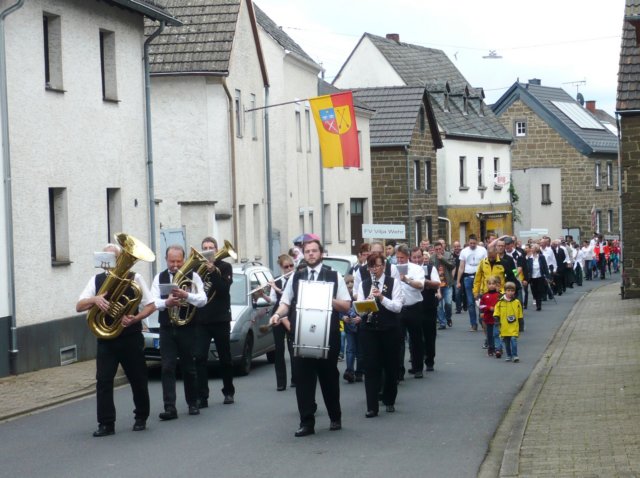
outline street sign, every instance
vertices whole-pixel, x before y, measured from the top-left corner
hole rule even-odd
[[[362,224],[362,236],[366,239],[404,239],[406,236],[405,225],[401,224]]]

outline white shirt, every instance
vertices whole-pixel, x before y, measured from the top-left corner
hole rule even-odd
[[[358,269],[354,275],[354,290],[357,291],[363,279],[361,276],[360,269]],[[395,279],[396,281],[400,282],[400,275],[395,264],[391,264],[390,269],[391,273],[391,277]]]
[[[533,255],[532,258],[532,263],[531,278],[540,278],[541,276],[541,270],[539,260],[539,255]]]
[[[143,307],[155,301],[154,300],[143,278],[139,273],[135,273],[134,280],[140,288],[142,294],[142,298],[140,304]],[[90,279],[81,293],[78,301],[90,298],[96,296],[95,280],[95,276]]]
[[[551,247],[547,247],[543,248],[540,248],[540,252],[542,253],[546,260],[548,267],[553,266],[554,273],[556,270],[557,272],[557,263],[555,257],[555,256]]]
[[[464,274],[475,274],[477,270],[479,264],[481,260],[487,257],[487,252],[485,248],[481,246],[476,246],[475,249],[470,249],[472,248],[468,246],[461,250],[460,257],[460,261],[464,261]]]
[[[588,261],[590,261],[594,259],[594,254],[593,247],[591,246],[585,246],[581,248],[581,250],[584,255],[584,259]]]
[[[418,288],[413,287],[405,282],[401,282],[401,287],[404,298],[404,306],[410,306],[422,301],[423,299],[421,291],[424,287],[425,273],[423,268],[413,263],[407,263],[408,269],[407,274],[404,276],[412,281],[417,281],[422,285]]]
[[[404,303],[403,291],[399,280],[394,280],[393,284],[392,296],[390,300],[387,296],[382,296],[380,303],[389,311],[397,313],[401,311]],[[367,298],[364,294],[362,284],[359,284],[357,299],[359,301],[366,300]],[[377,279],[380,284],[384,284],[385,277],[384,272],[379,279]]]
[[[195,287],[195,291],[189,292],[188,295],[187,302],[192,305],[199,308],[207,304],[207,297],[204,288],[202,280],[196,272],[192,272],[192,282]],[[162,299],[161,297],[159,285],[159,273],[154,278],[152,285],[151,292],[155,302],[156,308],[159,310],[163,310],[167,308],[166,303],[166,299]],[[173,282],[173,274],[169,273],[169,281]]]
[[[340,300],[350,301],[352,300],[343,277],[339,272],[335,271],[337,275],[337,283],[338,287],[335,299]],[[280,303],[290,306],[293,300],[293,280],[288,280],[280,300]],[[322,266],[322,262],[312,269],[316,271],[314,280],[317,280]],[[310,279],[311,275],[310,272],[312,268],[307,267],[308,276]]]

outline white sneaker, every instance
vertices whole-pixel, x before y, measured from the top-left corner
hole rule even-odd
[[[505,362],[511,362],[512,360],[512,358],[508,356],[505,358]]]
[[[519,358],[518,356],[514,356],[513,359],[513,361],[514,363],[519,362]]]

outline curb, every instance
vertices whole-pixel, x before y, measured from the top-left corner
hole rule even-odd
[[[559,360],[574,329],[578,310],[582,304],[593,292],[610,285],[609,283],[599,286],[587,292],[575,303],[567,317],[551,339],[542,355],[510,406],[497,429],[490,443],[487,454],[478,471],[478,478],[518,478],[520,450],[529,418],[542,389],[549,375]]]

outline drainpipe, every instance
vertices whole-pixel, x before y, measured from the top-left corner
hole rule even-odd
[[[412,199],[412,191],[410,181],[410,172],[409,151],[409,147],[405,145],[404,148],[405,152],[406,164],[407,186],[407,195],[408,199],[407,206],[407,212],[408,216],[407,221],[407,241],[409,246],[412,247],[411,238],[412,223],[411,221],[412,207],[411,209]]]
[[[237,195],[236,186],[236,178],[235,143],[234,137],[235,133],[233,110],[233,98],[230,92],[226,81],[226,77],[222,77],[222,84],[228,100],[229,128],[229,148],[231,160],[231,176],[232,214],[233,244],[239,249],[238,236],[239,238],[238,227]],[[243,251],[238,251],[240,258],[243,252]],[[244,254],[248,253],[245,250]]]
[[[621,284],[620,285],[622,299],[625,299],[625,294],[624,283],[625,273],[623,260],[624,256],[623,218],[622,215],[622,170],[621,147],[621,122],[620,113],[616,111],[617,140],[618,156],[618,197],[619,201],[618,206],[619,215],[620,251],[619,265],[622,271],[620,275]]]
[[[264,130],[265,164],[266,195],[267,201],[267,253],[268,263],[271,270],[276,270],[275,267],[273,251],[273,239],[272,235],[273,231],[272,218],[272,207],[271,186],[270,153],[269,128],[269,86],[265,86]]]
[[[155,204],[153,157],[151,115],[150,100],[151,90],[149,56],[149,48],[150,44],[155,38],[161,34],[165,27],[165,23],[161,22],[158,28],[144,41],[144,65],[145,97],[145,110],[147,157],[147,170],[148,190],[149,212],[150,244],[151,250],[157,253],[156,247]],[[157,261],[152,261],[152,277],[155,277],[157,270]]]
[[[9,290],[10,338],[9,362],[10,374],[17,375],[17,364],[18,346],[16,317],[15,274],[13,224],[11,175],[8,98],[5,33],[5,21],[6,17],[23,6],[24,0],[18,0],[17,2],[0,13],[0,120],[2,124],[2,145],[3,167],[5,190],[6,241],[7,245],[7,282]]]

